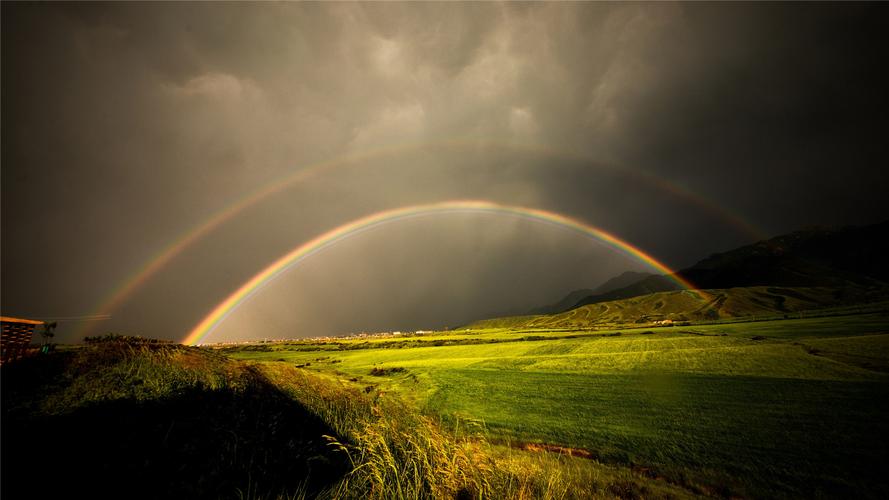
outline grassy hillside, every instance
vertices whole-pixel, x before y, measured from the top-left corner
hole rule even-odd
[[[830,287],[838,289],[885,288],[889,282],[889,265],[885,258],[889,251],[889,221],[874,225],[836,229],[812,229],[799,231],[713,255],[678,273],[700,288],[707,289],[764,286],[797,287]],[[563,311],[589,304],[593,304],[640,296],[658,292],[677,290],[677,284],[663,276],[651,276],[623,287],[602,293],[593,293],[562,309]]]
[[[356,350],[339,343],[336,349],[310,353],[277,346],[267,351],[232,351],[230,355],[278,366],[299,366],[301,371],[340,380],[344,385],[373,394],[393,394],[453,429],[475,426],[490,440],[526,448],[571,449],[606,463],[617,464],[707,496],[886,497],[889,487],[880,465],[889,462],[885,445],[889,431],[889,316],[879,313],[866,315],[601,331],[573,337],[562,331],[524,336],[508,329],[455,334],[466,341],[473,335],[488,339],[487,343],[414,347],[413,339],[392,339]],[[402,342],[403,348],[392,348],[392,342]]]
[[[882,289],[814,287],[810,288],[754,287],[705,290],[701,292],[681,291],[663,292],[619,300],[586,305],[558,314],[499,318],[477,321],[466,326],[470,328],[586,328],[627,324],[645,324],[663,320],[682,321],[713,321],[744,317],[765,316],[777,316],[844,304],[858,304],[887,297]]]

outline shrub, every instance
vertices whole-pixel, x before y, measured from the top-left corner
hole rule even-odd
[[[387,368],[375,367],[370,371],[370,375],[375,376],[388,376],[397,373],[401,373],[408,371],[402,367],[389,367]]]

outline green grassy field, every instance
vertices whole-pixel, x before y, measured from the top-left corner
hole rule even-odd
[[[3,495],[26,487],[39,496],[113,497],[123,490],[129,498],[600,498],[777,497],[886,498],[889,491],[884,469],[889,460],[889,316],[884,312],[841,316],[680,326],[589,330],[506,328],[395,336],[253,344],[234,347],[199,348],[116,337],[3,366]],[[43,481],[44,470],[31,464],[45,463],[46,455],[65,467],[53,467],[53,481]]]
[[[268,363],[232,360],[215,351],[131,337],[107,336],[82,346],[68,346],[45,355],[37,355],[1,366],[2,384],[3,498],[192,498],[283,499],[552,498],[686,498],[692,496],[686,488],[649,477],[630,468],[562,454],[533,452],[490,441],[482,427],[465,422],[453,427],[420,413],[397,398],[340,383],[333,374],[318,374],[281,362]]]
[[[313,346],[307,343],[260,346],[265,350],[225,350],[232,358],[300,366],[300,370],[375,394],[386,394],[408,402],[418,411],[436,417],[452,429],[468,423],[482,427],[488,439],[506,444],[539,443],[584,449],[603,462],[626,465],[704,494],[755,496],[850,496],[887,497],[889,490],[883,471],[889,460],[889,319],[884,312],[857,315],[674,327],[571,332],[525,328],[461,331],[403,338],[359,339]]]

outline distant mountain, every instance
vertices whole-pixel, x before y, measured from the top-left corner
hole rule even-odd
[[[626,271],[618,276],[612,278],[608,280],[594,290],[593,294],[603,294],[629,286],[639,282],[647,278],[655,276],[654,274],[645,272]]]
[[[630,271],[626,271],[615,277],[609,279],[594,289],[585,289],[575,290],[571,292],[558,302],[545,306],[532,309],[528,314],[553,314],[566,311],[575,307],[582,300],[590,296],[604,294],[608,292],[626,287],[649,277],[656,276],[650,273]]]
[[[873,225],[832,229],[818,228],[799,231],[713,255],[677,273],[707,292],[701,293],[682,291],[674,281],[663,275],[650,275],[621,288],[605,289],[624,280],[633,281],[627,273],[605,283],[584,297],[585,290],[577,290],[550,307],[553,313],[499,318],[474,322],[471,327],[574,327],[654,321],[659,319],[690,320],[713,319],[751,315],[773,314],[886,300],[889,294],[889,221]],[[566,305],[576,297],[581,297],[573,306]]]
[[[701,288],[719,288],[764,285],[797,286],[844,286],[850,284],[866,286],[889,283],[889,221],[874,225],[836,229],[812,229],[799,231],[746,246],[727,252],[713,255],[684,270],[680,274]]]
[[[585,297],[573,305],[570,309],[576,308],[583,305],[611,301],[635,297],[653,293],[680,290],[680,286],[674,281],[663,275],[652,275],[628,286],[610,291],[606,293],[597,294]]]
[[[579,301],[595,294],[594,289],[581,289],[572,291],[558,302],[545,306],[534,308],[527,313],[531,315],[546,314],[555,314],[573,308]]]
[[[832,229],[817,228],[799,231],[713,255],[677,273],[702,289],[762,286],[808,287],[883,286],[889,282],[889,221],[867,226]],[[631,285],[607,293],[588,296],[578,301],[574,307],[645,295],[656,292],[678,290],[678,285],[664,276],[651,276]]]

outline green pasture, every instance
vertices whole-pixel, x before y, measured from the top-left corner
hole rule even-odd
[[[535,442],[586,449],[603,461],[632,465],[683,485],[698,485],[704,493],[764,496],[861,495],[884,498],[889,492],[883,469],[889,458],[886,446],[889,428],[889,318],[883,313],[862,315],[687,326],[590,331],[506,329],[445,332],[417,337],[388,338],[370,343],[365,339],[317,345],[324,350],[300,351],[289,345],[273,345],[266,351],[228,351],[233,358],[291,364],[357,388],[393,394],[456,428],[467,421],[484,427],[489,438],[510,444]],[[415,340],[450,341],[436,346]]]
[[[260,363],[231,360],[215,351],[133,337],[109,335],[84,345],[28,358],[2,366],[3,392],[2,416],[4,457],[17,458],[3,461],[3,498],[25,490],[34,498],[120,498],[162,498],[323,499],[512,498],[691,498],[695,492],[624,467],[567,455],[523,450],[490,440],[479,425],[459,425],[460,433],[397,399],[341,384],[334,372],[313,373],[288,363]],[[49,469],[33,465],[46,462],[46,456],[63,465]],[[379,367],[377,374],[405,373]]]

